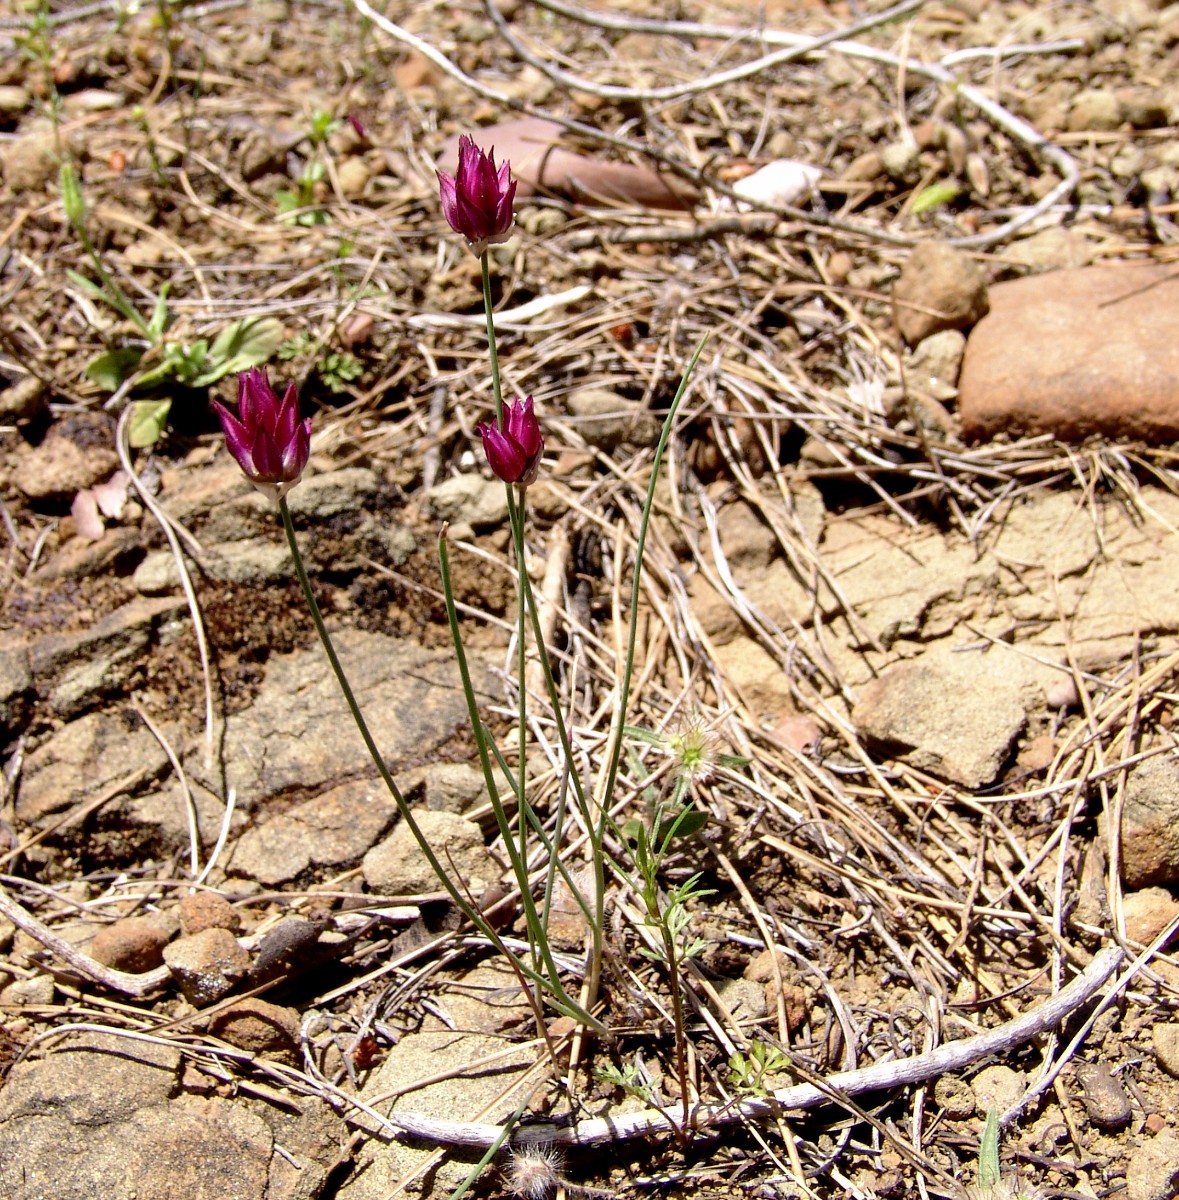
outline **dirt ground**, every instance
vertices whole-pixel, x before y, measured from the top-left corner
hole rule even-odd
[[[1179,673],[1179,482],[1172,446],[1112,437],[963,439],[956,370],[902,339],[893,288],[915,245],[955,245],[988,286],[1045,270],[1177,258],[1179,15],[1147,0],[1041,5],[993,0],[898,5],[685,0],[646,22],[642,4],[306,3],[92,6],[29,1],[0,15],[0,498],[6,535],[0,617],[0,732],[4,740],[0,940],[0,1196],[390,1197],[404,1190],[449,1196],[472,1172],[479,1195],[987,1196],[976,1167],[986,1113],[1006,1114],[999,1152],[1009,1194],[1159,1200],[1179,1195],[1179,965],[1167,951],[1179,907],[1179,779],[1171,714]],[[488,725],[516,761],[512,558],[501,489],[488,479],[475,427],[492,409],[478,265],[442,221],[433,169],[449,138],[524,114],[567,122],[560,146],[585,156],[568,175],[520,192],[515,235],[491,254],[505,389],[534,396],[547,439],[542,479],[529,492],[528,573],[549,607],[551,653],[581,770],[598,779],[618,698],[636,540],[661,423],[698,339],[710,337],[668,441],[645,558],[629,725],[662,732],[699,727],[725,760],[691,785],[705,827],[668,861],[665,886],[701,876],[690,927],[701,948],[685,978],[690,1099],[710,1107],[692,1132],[668,1133],[681,1104],[669,989],[624,869],[610,874],[600,1036],[582,1039],[551,1013],[552,1060],[512,977],[414,863],[329,683],[276,518],[228,460],[209,399],[233,400],[233,370],[217,375],[216,336],[240,321],[264,339],[272,379],[294,382],[314,428],[311,469],[291,504],[317,596],[397,774],[482,904],[504,896],[503,862],[459,692],[438,569],[437,533],[449,521],[456,593]],[[555,822],[565,769],[532,663],[528,760],[541,820]],[[735,208],[732,187],[775,159],[819,168],[818,187],[776,207]],[[652,804],[661,745],[630,739],[614,800],[620,825]],[[577,987],[585,928],[558,903],[553,938]],[[516,1150],[474,1173],[492,1127],[512,1116]],[[1063,996],[1065,1012],[1006,1041],[984,1041]],[[229,943],[191,969],[175,947],[215,931]],[[933,1065],[868,1087],[854,1073],[912,1059]],[[86,214],[70,221],[61,162],[76,170]],[[618,163],[633,167],[629,197],[602,203]],[[936,1054],[984,1038],[949,1068]],[[523,936],[510,905],[501,932]]]

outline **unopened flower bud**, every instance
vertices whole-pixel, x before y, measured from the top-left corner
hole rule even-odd
[[[451,228],[465,239],[474,254],[481,255],[489,245],[507,241],[514,221],[513,206],[516,183],[510,180],[510,166],[506,161],[497,168],[494,159],[494,151],[485,152],[467,135],[459,138],[458,166],[454,177],[437,170],[443,213]]]
[[[271,385],[265,368],[252,368],[238,375],[238,416],[217,401],[213,402],[221,421],[229,451],[255,486],[276,501],[298,482],[306,466],[309,455],[311,420],[300,420],[295,384],[291,383],[280,401]]]
[[[503,429],[499,429],[494,423],[478,426],[489,465],[496,476],[507,483],[525,487],[536,481],[543,449],[543,437],[533,409],[533,398],[529,396],[505,406]]]

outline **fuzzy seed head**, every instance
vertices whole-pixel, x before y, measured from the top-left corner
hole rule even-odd
[[[667,735],[667,746],[669,754],[676,760],[679,773],[694,783],[705,782],[712,776],[720,749],[720,739],[698,714],[692,714],[684,720],[679,729]]]
[[[545,1145],[523,1146],[512,1151],[507,1173],[507,1182],[511,1194],[524,1200],[551,1200],[559,1184],[562,1161],[559,1153],[554,1147]]]

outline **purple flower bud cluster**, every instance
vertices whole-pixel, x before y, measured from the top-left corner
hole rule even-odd
[[[459,157],[457,170],[454,177],[437,170],[443,214],[453,230],[464,238],[474,254],[481,256],[489,245],[500,243],[508,238],[514,221],[513,202],[517,184],[510,180],[510,168],[507,162],[495,167],[494,150],[485,153],[470,137],[465,135],[459,138]]]
[[[533,410],[533,398],[529,396],[506,406],[502,431],[493,422],[478,426],[489,465],[496,476],[507,483],[526,487],[536,480],[544,444],[539,424]]]
[[[238,375],[238,415],[214,401],[230,452],[253,484],[277,501],[299,481],[309,457],[311,419],[300,421],[295,385],[290,383],[281,400],[272,388],[265,368],[252,368]],[[493,151],[483,152],[471,137],[459,138],[459,160],[455,176],[437,171],[443,213],[451,228],[463,238],[475,255],[482,255],[489,245],[505,242],[514,223],[513,205],[516,189],[507,161],[496,167]],[[544,444],[531,396],[505,405],[502,424],[490,423],[478,426],[490,468],[500,480],[525,488],[536,480]],[[364,136],[363,127],[354,121],[357,132]]]
[[[289,384],[281,401],[272,388],[265,368],[252,368],[238,375],[238,416],[218,401],[213,402],[220,418],[229,451],[247,476],[257,487],[276,501],[298,482],[306,466],[309,455],[311,420],[300,420],[295,384]]]

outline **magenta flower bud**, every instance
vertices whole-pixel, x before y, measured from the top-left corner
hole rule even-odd
[[[525,488],[536,480],[543,449],[543,437],[533,409],[533,398],[529,397],[505,406],[503,430],[490,423],[478,426],[489,465],[496,476],[507,483]]]
[[[506,241],[513,225],[513,203],[517,183],[510,180],[510,166],[506,161],[497,168],[494,159],[494,150],[486,153],[468,136],[464,135],[459,138],[459,155],[457,171],[454,177],[437,170],[443,214],[451,228],[465,239],[474,254],[481,256],[488,246]]]
[[[229,451],[255,486],[276,501],[298,482],[309,459],[311,418],[300,421],[295,384],[291,383],[280,401],[270,384],[265,368],[252,368],[238,375],[238,416],[217,401],[213,402],[220,418]]]

